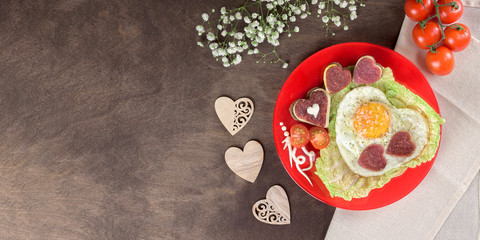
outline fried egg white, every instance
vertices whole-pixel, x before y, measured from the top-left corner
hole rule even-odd
[[[365,177],[381,175],[390,170],[398,167],[416,157],[420,154],[428,141],[428,123],[424,116],[419,112],[413,109],[405,108],[395,108],[388,100],[385,94],[380,90],[376,88],[368,86],[362,86],[354,89],[345,95],[338,107],[335,125],[336,137],[336,141],[342,156],[346,163],[353,172]],[[384,149],[384,156],[387,161],[386,167],[379,171],[375,171],[367,169],[359,165],[358,160],[364,149],[373,143],[382,145]],[[401,130],[410,133],[411,139],[415,146],[414,152],[406,157],[390,155],[386,153],[387,147],[393,135]],[[374,123],[376,119],[376,124],[372,124],[372,120]]]

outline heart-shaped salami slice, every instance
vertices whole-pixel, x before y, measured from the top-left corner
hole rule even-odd
[[[390,155],[406,157],[411,155],[415,150],[416,146],[415,145],[411,140],[411,136],[409,132],[401,131],[393,135],[387,147],[387,149],[386,153]]]
[[[371,144],[365,148],[361,154],[358,160],[358,164],[362,167],[373,171],[379,171],[385,168],[387,163],[386,159],[383,154],[384,152],[383,146],[379,144]]]
[[[371,56],[366,55],[360,58],[357,62],[354,69],[353,76],[353,81],[358,84],[370,84],[375,82],[379,80],[381,77],[383,73],[383,69],[381,65],[376,63],[375,59]]]
[[[331,63],[325,68],[323,77],[324,81],[324,84],[327,91],[332,94],[338,92],[346,87],[350,84],[352,77],[350,70],[342,68],[342,66],[338,63]]]
[[[314,88],[307,93],[307,99],[301,99],[294,101],[290,107],[290,112],[292,116],[295,120],[307,123],[313,125],[325,128],[328,127],[329,120],[330,100],[330,94],[322,88]]]

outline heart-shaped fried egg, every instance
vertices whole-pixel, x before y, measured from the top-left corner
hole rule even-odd
[[[396,108],[389,102],[385,94],[380,90],[376,88],[368,86],[362,86],[354,89],[345,95],[338,107],[335,124],[336,140],[338,146],[341,154],[346,163],[353,172],[362,176],[376,176],[381,175],[390,170],[399,167],[403,164],[418,156],[428,142],[428,124],[422,113],[414,109],[406,108]]]

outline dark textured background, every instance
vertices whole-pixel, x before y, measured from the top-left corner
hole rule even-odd
[[[323,239],[335,209],[312,198],[292,181],[279,161],[274,145],[271,126],[276,98],[289,73],[303,60],[315,52],[333,44],[351,41],[370,42],[393,48],[403,19],[403,1],[365,1],[367,7],[358,9],[358,19],[349,23],[350,31],[336,30],[336,37],[326,36],[319,19],[314,16],[298,21],[301,31],[290,38],[281,37],[278,52],[291,64],[286,70],[275,64],[256,64],[257,57],[245,55],[241,65],[225,68],[213,59],[208,49],[198,47],[195,26],[201,23],[201,13],[225,6],[229,8],[241,5],[243,1],[226,0],[192,1],[153,1],[34,0],[28,1],[0,1],[0,239],[300,239]],[[230,171],[223,159],[224,151],[231,146],[241,147],[252,138],[261,142],[266,152],[263,167],[255,184],[244,181]],[[268,188],[279,183],[287,192],[291,206],[292,224],[285,226],[273,226],[261,223],[252,216],[251,207],[258,200],[264,198]],[[218,120],[213,107],[216,98],[224,95],[236,99],[243,96],[250,97],[255,102],[255,113],[244,129],[232,137]]]

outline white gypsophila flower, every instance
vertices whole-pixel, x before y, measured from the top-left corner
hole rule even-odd
[[[227,31],[225,30],[224,29],[221,33],[221,34],[224,38],[227,34]]]
[[[300,17],[301,19],[305,19],[308,15],[305,13],[303,13]]]
[[[218,56],[226,56],[227,54],[225,49],[223,48],[219,48],[217,49],[218,53]]]
[[[198,33],[198,35],[202,35],[204,32],[204,27],[202,25],[198,25],[197,24],[196,29]]]
[[[298,8],[296,8],[294,12],[297,16],[298,15],[302,13],[302,11]]]
[[[251,21],[249,17],[247,16],[244,17],[244,22],[248,24],[252,22]]]
[[[235,45],[236,47],[235,42],[228,42],[228,46],[231,48],[235,47]]]
[[[282,20],[287,20],[288,17],[287,14],[283,14],[282,16]]]
[[[202,42],[198,41],[197,44],[198,46],[203,47],[204,47],[204,44]]]
[[[349,29],[347,25],[346,24],[343,28],[345,31]]]
[[[299,32],[299,27],[297,26],[294,27],[294,32]]]
[[[209,46],[211,50],[214,50],[218,48],[218,43],[214,42],[215,43],[211,43]]]
[[[228,48],[227,49],[227,53],[230,54],[234,54],[236,52],[234,47],[230,47]]]
[[[340,4],[340,8],[344,8],[348,6],[348,3],[345,1],[344,1]]]
[[[269,3],[267,4],[266,5],[266,6],[268,10],[272,10],[274,6],[272,5],[274,4]]]
[[[355,0],[350,0],[349,3],[350,4],[355,4]]]
[[[211,32],[209,32],[206,36],[207,40],[211,41],[215,40],[215,35]]]
[[[223,7],[220,9],[220,13],[223,15],[226,14],[226,9],[227,8]]]
[[[218,53],[218,49],[213,49],[212,52],[213,57],[217,58],[219,56]]]
[[[328,16],[324,16],[323,15],[322,20],[324,23],[328,23],[329,19],[330,20]]]
[[[301,12],[302,11],[306,11],[306,4],[302,4],[300,7]]]
[[[254,54],[253,51],[254,50],[249,49],[247,52],[248,55],[250,55]]]
[[[220,24],[218,24],[217,27],[218,30],[222,30],[223,28],[224,27]]]
[[[317,12],[319,14],[323,13],[322,12],[322,9],[318,9]]]
[[[230,63],[226,62],[223,63],[224,67],[230,67]]]
[[[225,16],[222,20],[223,24],[228,24],[229,22],[229,21],[228,17]]]
[[[255,40],[251,42],[252,46],[254,46],[254,47],[258,46],[259,42],[258,44],[258,41]]]
[[[284,63],[282,66],[282,68],[287,68],[288,67],[288,63]]]
[[[239,64],[242,60],[242,59],[241,55],[237,54],[236,55],[236,56],[234,60],[233,61],[234,66],[235,65]]]
[[[335,5],[339,5],[340,4],[340,0],[334,0]]]
[[[279,37],[279,33],[275,31],[276,32],[273,32],[271,36],[272,36],[272,39],[278,39]]]
[[[357,9],[355,5],[350,5],[349,8],[350,11],[353,12],[351,11],[356,11]]]
[[[230,21],[234,21],[235,20],[235,16],[231,15],[230,14],[229,19]]]
[[[285,3],[284,0],[278,0],[277,3],[279,5],[283,5]]]
[[[290,37],[293,35],[290,33],[289,32],[287,36]]]
[[[258,27],[259,26],[259,22],[256,20],[252,22],[251,25],[253,28]]]
[[[284,30],[283,27],[278,26],[276,30],[278,33],[283,33]]]
[[[357,16],[356,11],[352,11],[350,15],[350,19],[353,20],[357,18]]]
[[[295,22],[296,21],[296,17],[295,16],[291,16],[290,19],[291,22]]]
[[[259,31],[263,31],[263,27],[262,26],[258,26],[257,29]]]
[[[204,21],[208,21],[209,17],[210,16],[206,13],[204,13],[202,14],[202,18]]]
[[[271,15],[267,16],[266,21],[269,23],[274,23],[276,19],[274,15],[273,17],[273,14],[269,14]]]
[[[254,19],[256,19],[258,16],[258,14],[256,13],[252,13],[251,17]]]
[[[240,32],[238,32],[234,34],[234,38],[237,39],[242,39],[244,36],[244,34]]]
[[[240,12],[236,12],[238,13],[235,13],[235,17],[237,20],[241,20],[242,18],[242,16]]]
[[[226,57],[222,57],[222,59],[221,59],[223,63],[224,63],[228,62],[228,58]]]
[[[317,4],[318,2],[318,0],[312,0],[311,3],[313,5]]]
[[[259,52],[259,51],[256,47],[253,51],[254,54],[258,54]]]
[[[325,1],[324,3],[323,1],[319,3],[318,8],[323,10],[324,8],[325,10],[326,4],[325,6]]]
[[[279,41],[276,39],[274,40],[273,40],[271,44],[274,46],[276,46],[280,45]]]
[[[336,20],[335,22],[334,20],[334,25],[338,27],[342,24],[341,23],[340,20]]]

